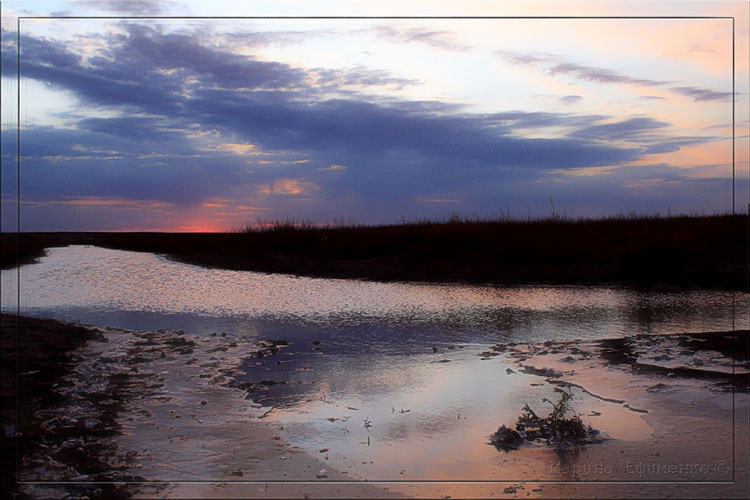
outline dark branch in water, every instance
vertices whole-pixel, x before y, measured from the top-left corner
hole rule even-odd
[[[490,438],[492,444],[502,451],[508,451],[520,448],[525,441],[532,442],[543,442],[561,451],[587,444],[599,443],[605,439],[601,432],[583,423],[577,414],[568,415],[573,412],[571,404],[572,392],[556,388],[554,389],[561,394],[559,401],[554,402],[544,397],[543,401],[552,404],[552,412],[546,417],[539,417],[527,403],[523,408],[521,416],[517,420],[515,429],[511,429],[503,425]]]

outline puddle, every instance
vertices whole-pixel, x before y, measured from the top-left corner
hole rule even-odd
[[[503,454],[489,444],[489,437],[501,424],[512,425],[526,403],[543,415],[549,413],[550,406],[543,399],[556,400],[555,386],[545,382],[544,378],[506,371],[511,365],[496,359],[481,361],[479,346],[468,346],[461,350],[419,355],[387,358],[387,370],[377,366],[386,360],[371,359],[365,362],[343,358],[331,362],[340,366],[340,372],[328,367],[325,373],[338,375],[308,378],[304,400],[296,402],[289,394],[291,389],[280,391],[275,386],[257,398],[270,405],[277,396],[281,409],[270,414],[268,418],[283,428],[286,439],[313,454],[328,460],[333,466],[369,480],[432,479],[459,480],[483,480],[517,475],[517,470],[506,467]],[[618,440],[645,440],[651,435],[651,428],[642,417],[619,404],[603,402],[574,387],[574,408],[584,420]],[[294,371],[287,371],[294,382]],[[597,411],[599,416],[588,416]]]

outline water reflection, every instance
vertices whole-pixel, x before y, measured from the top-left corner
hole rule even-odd
[[[79,246],[51,249],[42,262],[20,268],[20,307],[28,314],[135,328],[153,324],[182,328],[199,334],[219,330],[244,334],[257,326],[258,322],[338,328],[388,324],[396,329],[433,328],[469,339],[529,341],[555,339],[611,337],[643,332],[668,332],[732,329],[732,293],[716,291],[651,292],[606,288],[562,287],[502,287],[432,284],[380,283],[332,279],[319,279],[205,268],[173,262],[157,255]],[[15,292],[16,270],[2,271],[2,309],[13,310],[18,302]],[[739,307],[735,320],[746,325],[748,310]],[[748,294],[741,294],[740,303],[747,303]]]
[[[276,386],[255,398],[265,404],[283,401],[282,410],[271,413],[269,419],[284,428],[285,435],[294,443],[315,454],[322,449],[334,467],[371,480],[426,479],[465,480],[520,479],[519,467],[507,465],[507,461],[525,457],[530,453],[545,453],[550,456],[541,463],[556,459],[556,454],[545,447],[506,454],[489,445],[488,435],[500,425],[514,422],[523,406],[528,403],[542,416],[550,411],[543,398],[557,399],[552,385],[539,383],[542,379],[504,371],[506,366],[499,358],[483,362],[478,359],[478,347],[468,346],[461,350],[424,354],[412,358],[387,356],[364,359],[353,356],[344,356],[334,360],[319,358],[314,377],[320,377],[321,383],[307,386],[304,396],[293,398]],[[614,403],[603,403],[574,388],[574,408],[590,423],[602,429],[611,429],[610,436],[616,439],[632,441],[647,439],[652,430],[641,415]],[[535,471],[531,477],[546,477],[554,471]],[[600,413],[595,417],[586,417],[593,409]]]
[[[268,417],[285,429],[288,439],[313,453],[325,448],[332,464],[359,477],[387,479],[502,479],[511,469],[516,478],[526,476],[559,478],[564,472],[524,470],[540,460],[528,458],[545,450],[528,450],[511,456],[498,453],[485,438],[501,424],[513,422],[524,404],[554,397],[551,385],[530,385],[529,376],[507,373],[500,358],[482,362],[477,354],[498,341],[535,342],[550,340],[609,338],[648,332],[665,333],[732,329],[732,324],[748,325],[748,308],[733,309],[731,300],[746,304],[750,295],[716,291],[648,292],[613,288],[553,287],[502,287],[432,284],[378,283],[349,280],[321,279],[202,268],[170,261],[157,255],[79,246],[51,249],[42,262],[20,268],[21,313],[116,327],[142,329],[178,328],[198,335],[224,331],[233,336],[287,340],[289,345],[274,356],[244,360],[240,381],[265,384],[266,390],[252,395],[254,400],[279,408]],[[581,414],[596,409],[602,427],[615,430],[617,439],[632,440],[650,433],[642,417],[617,405],[609,406],[581,397],[577,402]],[[16,270],[2,271],[2,310],[13,310],[19,298],[14,295]]]

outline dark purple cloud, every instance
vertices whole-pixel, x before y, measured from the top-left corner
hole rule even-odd
[[[90,58],[85,63],[58,43],[23,37],[21,74],[71,90],[86,104],[132,107],[143,113],[159,115],[190,124],[207,124],[239,135],[266,148],[323,151],[337,150],[365,154],[401,151],[430,160],[443,159],[460,160],[470,165],[498,165],[543,168],[580,166],[616,163],[634,159],[639,151],[592,144],[578,139],[525,139],[507,135],[515,127],[547,126],[552,123],[580,123],[600,117],[574,117],[549,113],[528,113],[518,112],[490,115],[440,115],[421,109],[413,103],[387,105],[371,102],[366,98],[317,100],[317,89],[304,86],[305,71],[279,63],[263,62],[209,48],[187,34],[164,34],[155,29],[128,24],[128,36],[117,36],[105,57]],[[138,120],[139,126],[129,126],[116,118],[108,128],[101,119],[82,121],[81,126],[125,136],[149,135],[145,120]],[[387,77],[378,73],[378,80]],[[185,83],[188,76],[194,83]]]
[[[552,67],[549,71],[550,75],[563,74],[570,74],[579,79],[593,81],[603,83],[620,83],[633,84],[643,86],[661,86],[670,82],[647,79],[635,78],[619,73],[609,69],[587,66],[571,63],[561,63]]]
[[[636,117],[613,123],[599,124],[581,128],[568,135],[584,139],[604,141],[626,141],[631,144],[640,146],[642,154],[653,154],[673,152],[683,147],[701,144],[717,140],[717,137],[697,136],[693,137],[689,136],[667,137],[659,131],[669,127],[669,123],[658,121],[648,117]]]
[[[675,82],[633,77],[607,68],[583,65],[563,60],[558,56],[547,54],[542,55],[518,53],[506,51],[499,51],[495,53],[511,64],[521,65],[544,64],[550,66],[548,70],[550,75],[567,74],[581,80],[612,84],[629,84],[647,87],[667,87],[676,94],[687,96],[697,102],[706,101],[724,100],[732,96],[732,92],[719,92],[703,88],[688,86],[669,86]],[[652,96],[643,96],[642,99],[663,99],[662,97]]]
[[[315,73],[317,77],[316,85],[336,88],[342,85],[383,86],[390,86],[399,89],[407,85],[411,85],[419,83],[417,80],[393,77],[386,70],[375,70],[366,68],[360,65],[344,70],[336,70],[320,68],[310,71]]]
[[[80,6],[89,9],[93,8],[98,10],[120,14],[125,14],[145,16],[164,14],[179,5],[177,2],[169,0],[98,0],[94,1],[88,0],[76,0],[75,3]]]
[[[671,90],[676,93],[689,97],[695,101],[721,101],[726,100],[732,97],[732,92],[718,92],[706,89],[691,87],[672,87]]]
[[[452,37],[450,32],[425,28],[398,28],[391,26],[381,26],[365,30],[373,32],[380,37],[396,41],[400,43],[422,43],[436,48],[455,51],[463,51],[469,48],[465,45],[458,42]]]
[[[503,51],[501,50],[494,53],[512,64],[525,65],[540,63],[547,63],[556,60],[556,56],[548,54],[538,54],[520,53],[509,51]]]
[[[668,127],[669,123],[658,121],[648,117],[636,117],[621,121],[612,123],[593,125],[581,128],[570,134],[571,136],[585,139],[608,140],[629,140],[638,139],[646,131],[651,131]]]
[[[563,104],[568,105],[574,104],[580,102],[583,98],[582,96],[578,95],[568,95],[561,97],[560,100]]]

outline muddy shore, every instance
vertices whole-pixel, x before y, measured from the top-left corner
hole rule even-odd
[[[140,331],[73,325],[52,321],[2,315],[3,360],[15,361],[15,339],[21,338],[18,378],[13,363],[3,363],[3,409],[3,426],[3,496],[10,498],[60,498],[64,497],[121,498],[185,497],[190,498],[225,497],[227,486],[242,485],[242,496],[266,496],[268,479],[297,481],[275,494],[291,499],[315,493],[326,496],[387,498],[393,496],[385,489],[354,482],[331,487],[313,483],[323,481],[351,481],[346,475],[283,441],[278,430],[262,419],[272,409],[253,403],[251,391],[235,385],[233,374],[242,358],[272,354],[280,348],[271,342],[231,339],[218,333],[207,337],[189,336],[178,330]],[[19,388],[20,420],[15,413],[16,384]]]
[[[583,417],[611,437],[605,442],[562,453],[531,446],[501,455],[509,481],[491,483],[429,482],[367,483],[286,442],[283,429],[268,416],[273,409],[252,402],[255,387],[236,384],[237,368],[246,357],[271,356],[284,348],[284,343],[221,335],[193,336],[177,330],[141,331],[71,325],[49,320],[21,318],[19,331],[14,316],[2,315],[3,359],[14,361],[15,339],[21,338],[19,367],[21,414],[20,428],[15,428],[14,404],[3,404],[3,450],[20,443],[20,488],[6,472],[3,477],[4,496],[27,498],[77,496],[100,498],[218,498],[233,497],[310,498],[463,497],[477,498],[654,497],[746,498],[748,490],[748,331],[671,335],[642,335],[621,339],[494,345],[481,354],[476,363],[499,363],[498,371],[513,377],[523,377],[529,385],[570,388],[595,404]],[[3,363],[3,403],[15,402],[15,364]],[[13,453],[4,453],[4,472],[16,462]],[[624,412],[640,423],[636,427],[617,419]],[[33,481],[70,481],[66,484],[37,484]]]
[[[2,384],[2,450],[2,489],[4,497],[30,497],[18,489],[16,482],[19,461],[23,468],[31,458],[51,446],[59,448],[62,455],[74,450],[62,450],[62,444],[68,439],[81,437],[87,441],[87,445],[93,453],[76,457],[68,454],[66,460],[75,461],[80,469],[111,478],[116,472],[98,460],[106,440],[117,428],[114,418],[120,402],[113,398],[103,402],[100,414],[102,418],[86,427],[82,425],[59,426],[56,432],[50,432],[50,428],[41,412],[65,405],[68,399],[58,390],[66,377],[75,370],[76,361],[71,354],[98,336],[94,329],[50,320],[44,320],[1,314],[0,325],[2,333]],[[98,491],[114,498],[121,497],[116,488],[104,487]]]

